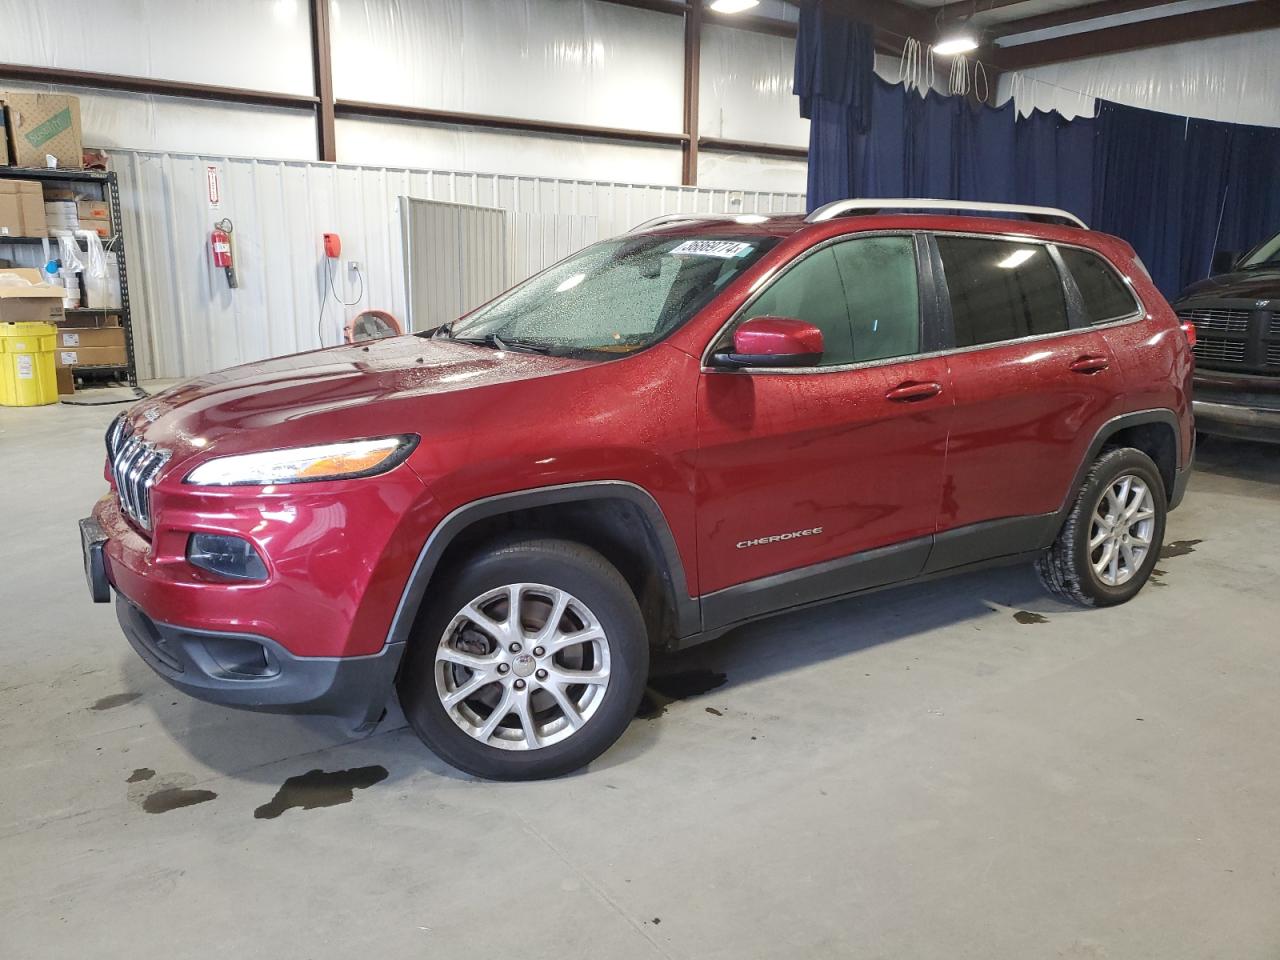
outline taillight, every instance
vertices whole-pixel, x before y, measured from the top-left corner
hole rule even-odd
[[[1181,321],[1180,327],[1185,336],[1190,347],[1193,348],[1197,345],[1197,332],[1194,323],[1187,321]]]

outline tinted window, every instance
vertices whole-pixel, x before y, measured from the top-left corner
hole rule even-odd
[[[833,249],[827,248],[810,255],[785,272],[762,293],[748,310],[747,317],[766,316],[790,317],[804,320],[816,326],[822,331],[824,342],[822,365],[844,364],[853,361],[853,347],[844,288]]]
[[[1059,274],[1045,246],[998,240],[938,236],[937,240],[947,282],[955,331],[956,345],[961,347],[1012,340],[1034,335],[1058,332],[1068,328],[1066,304]]]
[[[864,361],[906,356],[920,351],[920,318],[917,275],[913,240],[907,236],[862,238],[839,244],[833,247],[843,284],[849,311],[854,360]]]
[[[1132,315],[1138,309],[1134,297],[1114,270],[1099,256],[1091,252],[1077,248],[1059,247],[1059,251],[1081,294],[1086,322],[1097,323]]]

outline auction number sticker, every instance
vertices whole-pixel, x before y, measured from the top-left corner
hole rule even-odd
[[[687,240],[671,251],[672,256],[703,256],[727,259],[743,256],[752,249],[752,244],[743,242],[720,240]]]

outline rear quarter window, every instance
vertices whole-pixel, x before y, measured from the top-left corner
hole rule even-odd
[[[1139,307],[1128,286],[1104,258],[1092,252],[1078,248],[1058,247],[1059,252],[1065,265],[1072,276],[1080,293],[1086,322],[1090,324],[1098,324],[1131,316],[1139,311]]]

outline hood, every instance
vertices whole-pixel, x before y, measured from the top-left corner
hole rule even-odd
[[[135,405],[127,414],[134,429],[151,442],[173,449],[176,460],[199,451],[218,455],[419,431],[430,419],[430,409],[422,402],[434,395],[482,388],[556,374],[591,365],[588,361],[502,351],[440,339],[404,336],[355,345],[330,348],[242,365],[184,382]]]
[[[1280,267],[1269,267],[1249,270],[1236,271],[1218,275],[1199,281],[1187,287],[1182,293],[1179,300],[1210,298],[1219,299],[1250,299],[1259,300],[1274,299],[1280,302]]]

